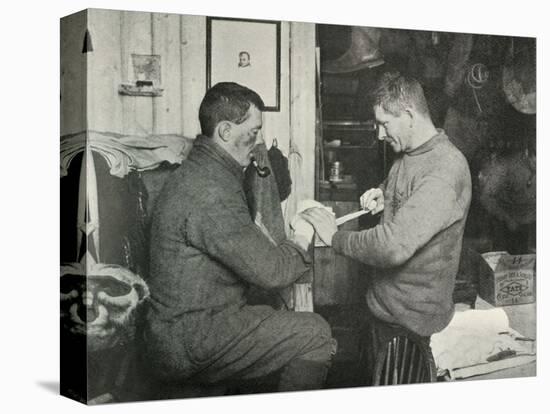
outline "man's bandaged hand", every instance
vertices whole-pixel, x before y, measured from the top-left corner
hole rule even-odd
[[[301,213],[309,209],[314,208],[321,208],[326,210],[330,212],[332,212],[332,208],[330,207],[325,206],[321,203],[315,200],[307,199],[299,202],[298,201],[297,209],[297,213]]]
[[[312,225],[308,222],[302,218],[300,214],[296,214],[291,222],[291,226],[294,231],[294,235],[302,237],[310,243],[313,237],[314,233],[314,229]]]
[[[304,219],[304,215],[313,210],[317,210],[321,209],[326,211],[327,214],[333,215],[331,208],[325,206],[319,202],[314,200],[303,200],[298,203],[297,209],[297,213],[291,221],[290,224],[291,228],[294,229],[294,241],[306,250],[311,242],[315,231],[313,225],[308,221]],[[304,244],[307,239],[307,245]]]
[[[322,242],[327,246],[331,246],[333,236],[337,231],[337,226],[334,214],[328,210],[323,208],[312,208],[301,213],[301,216],[313,226]]]

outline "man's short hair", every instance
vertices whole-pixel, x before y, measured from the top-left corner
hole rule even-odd
[[[228,121],[239,124],[246,120],[248,111],[252,104],[262,112],[264,109],[264,103],[258,94],[252,90],[236,83],[230,82],[223,82],[218,83],[208,90],[201,103],[199,111],[199,117],[202,133],[204,135],[211,137],[218,123],[224,121]]]
[[[242,51],[239,53],[239,57],[243,55],[246,55],[250,60],[250,54],[246,51]]]
[[[381,77],[373,94],[373,106],[379,106],[388,112],[395,116],[399,116],[407,107],[411,107],[415,108],[417,112],[425,116],[430,115],[427,103],[422,86],[415,78],[405,76],[397,72],[386,72]]]

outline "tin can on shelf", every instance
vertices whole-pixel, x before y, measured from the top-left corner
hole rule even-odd
[[[329,180],[331,182],[341,182],[343,178],[342,177],[342,170],[343,170],[341,162],[337,161],[336,161],[331,164],[331,166]]]

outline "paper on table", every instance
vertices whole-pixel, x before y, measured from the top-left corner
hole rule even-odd
[[[512,368],[534,362],[536,361],[536,355],[525,354],[527,355],[521,355],[488,363],[484,363],[466,367],[456,368],[449,371],[449,377],[452,379],[457,379],[468,378],[474,376],[486,374],[505,369]]]
[[[513,366],[517,366],[532,361],[536,350],[536,342],[528,341],[510,327],[508,317],[502,308],[493,308],[485,310],[468,310],[456,313],[447,327],[440,332],[432,335],[430,344],[437,368],[440,373],[447,371],[452,379],[478,375]],[[513,357],[508,358],[506,363],[495,357],[504,352],[509,352]],[[518,358],[527,355],[531,358]]]

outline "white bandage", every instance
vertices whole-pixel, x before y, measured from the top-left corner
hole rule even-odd
[[[294,230],[294,235],[302,237],[310,243],[313,237],[314,233],[314,229],[312,225],[305,220],[304,220],[298,213],[292,221],[291,225]]]
[[[313,208],[322,208],[332,213],[333,213],[333,211],[331,207],[324,206],[323,204],[315,200],[307,199],[309,200],[303,200],[299,202],[298,201],[297,210],[297,214],[298,214],[308,209]]]
[[[293,219],[291,220],[290,225],[293,230],[295,236],[300,236],[306,238],[310,243],[312,239],[314,234],[314,229],[311,224],[301,217],[301,213],[306,210],[313,208],[321,208],[333,214],[334,214],[332,208],[325,206],[319,202],[314,200],[309,199],[307,200],[303,200],[299,202],[297,208],[297,212]]]

